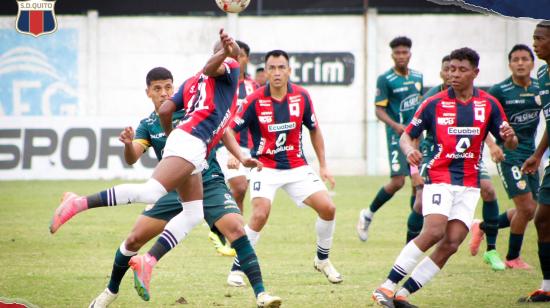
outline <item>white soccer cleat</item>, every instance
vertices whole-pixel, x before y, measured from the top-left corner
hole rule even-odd
[[[323,273],[331,283],[335,284],[340,283],[344,280],[343,279],[340,273],[336,270],[332,264],[329,259],[323,260],[319,260],[316,255],[314,262],[314,268],[319,271]]]
[[[99,295],[99,296],[95,298],[89,306],[89,308],[105,308],[109,306],[116,299],[118,295],[113,293],[107,288]]]
[[[372,220],[366,217],[365,214],[365,209],[362,209],[360,213],[358,222],[356,228],[358,236],[361,241],[367,241],[368,237],[368,229],[370,225]]]
[[[245,274],[241,271],[231,271],[228,276],[227,279],[228,286],[229,285],[235,287],[242,287],[246,286],[246,283],[244,281]]]
[[[260,292],[262,293],[258,294],[257,300],[256,302],[258,307],[265,308],[276,308],[281,306],[282,300],[280,297],[274,296],[269,295],[267,292]]]

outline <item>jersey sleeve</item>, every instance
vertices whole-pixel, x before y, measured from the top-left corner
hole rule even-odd
[[[184,96],[185,86],[187,81],[185,81],[179,88],[177,92],[173,95],[171,99],[174,103],[176,106],[176,110],[178,111],[184,109]]]
[[[507,122],[507,118],[500,103],[497,101],[491,99],[491,114],[490,114],[488,127],[489,131],[498,141],[502,142],[504,141],[500,135],[500,126],[504,123],[502,122]]]
[[[377,87],[376,93],[375,104],[377,106],[383,107],[387,107],[388,105],[388,93],[389,95],[387,80],[384,75],[378,76],[376,88]]]
[[[302,121],[305,126],[310,130],[315,130],[318,126],[318,125],[314,109],[309,93],[305,92],[303,93],[304,101],[304,111]]]
[[[240,113],[236,114],[230,126],[235,132],[239,132],[249,126],[250,124],[256,117],[255,109],[254,105],[255,99],[249,103],[247,97],[243,103],[243,109]]]
[[[146,124],[146,119],[143,119],[138,126],[136,130],[135,136],[133,142],[142,145],[144,149],[144,153],[151,145],[151,140],[149,132],[147,129]]]
[[[216,80],[225,82],[229,84],[237,84],[239,79],[240,70],[240,66],[238,62],[231,58],[229,58],[224,61],[222,65],[226,68],[224,74],[215,77]]]
[[[430,100],[425,100],[420,106],[416,112],[413,118],[404,131],[408,134],[414,139],[419,138],[424,130],[428,129],[430,122],[431,117],[430,116],[430,109],[429,107],[432,101]]]

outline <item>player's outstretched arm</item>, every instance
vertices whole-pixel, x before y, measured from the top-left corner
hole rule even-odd
[[[204,74],[210,77],[222,76],[225,72],[225,67],[222,65],[224,60],[228,57],[233,57],[231,58],[237,59],[240,51],[239,47],[232,37],[225,33],[223,27],[219,33],[220,37],[220,41],[216,43],[214,55],[209,59],[205,66],[203,70]]]
[[[161,124],[166,136],[168,136],[172,130],[172,120],[173,114],[176,110],[176,105],[173,101],[168,99],[169,100],[165,100],[159,108],[158,112]]]
[[[263,164],[259,161],[253,158],[245,157],[242,153],[240,147],[235,138],[233,130],[231,128],[227,128],[224,133],[222,140],[228,151],[240,162],[246,167],[251,168],[257,168],[259,172],[263,168]]]
[[[548,147],[548,134],[546,130],[545,130],[541,140],[535,151],[533,155],[528,158],[524,163],[521,169],[523,173],[528,174],[534,174],[538,169],[541,160],[544,153]]]
[[[119,139],[124,145],[124,156],[125,160],[129,165],[133,165],[142,155],[144,151],[144,147],[140,144],[133,142],[135,136],[134,131],[132,127],[127,127],[119,134]]]
[[[377,118],[381,121],[392,128],[396,134],[400,135],[404,132],[405,128],[405,126],[392,120],[388,114],[387,113],[385,107],[376,106],[375,113]]]
[[[504,153],[502,149],[495,143],[494,138],[493,136],[489,134],[486,138],[485,143],[489,148],[490,152],[491,158],[495,163],[499,163],[503,161],[505,157],[504,158]]]
[[[419,150],[414,147],[414,142],[410,135],[406,132],[402,132],[404,133],[401,135],[399,143],[402,151],[406,156],[408,163],[415,166],[419,166],[422,160],[422,155]]]
[[[323,181],[328,181],[330,186],[331,191],[335,186],[335,180],[334,178],[328,169],[326,162],[325,156],[325,152],[324,139],[320,128],[316,127],[315,129],[310,130],[310,138],[319,163],[319,170],[320,176]]]

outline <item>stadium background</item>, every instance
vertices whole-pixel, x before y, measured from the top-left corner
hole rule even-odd
[[[425,90],[440,83],[438,75],[441,57],[453,49],[469,45],[482,56],[477,86],[487,87],[508,77],[507,52],[516,42],[531,45],[534,21],[482,15],[453,6],[442,6],[426,1],[356,1],[256,1],[238,18],[228,18],[210,1],[91,1],[81,2],[57,1],[58,32],[36,38],[18,33],[14,29],[17,7],[13,0],[0,7],[0,116],[0,179],[146,178],[154,164],[152,154],[128,172],[117,137],[122,126],[135,125],[153,109],[144,92],[144,77],[149,68],[163,65],[173,72],[177,84],[200,69],[210,53],[218,28],[225,27],[233,35],[251,45],[253,63],[248,67],[251,74],[264,51],[279,48],[292,53],[293,81],[304,84],[310,92],[325,135],[328,162],[336,175],[383,175],[388,173],[384,125],[374,117],[375,77],[392,66],[388,42],[397,35],[408,35],[413,41],[411,67],[424,73]],[[312,158],[314,153],[306,136],[306,154]],[[488,166],[494,172],[494,163]]]

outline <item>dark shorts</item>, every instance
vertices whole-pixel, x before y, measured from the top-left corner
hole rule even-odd
[[[390,177],[399,176],[410,176],[410,169],[406,157],[402,152],[400,148],[399,143],[400,136],[396,135],[393,131],[387,131],[386,134],[387,138],[388,154],[388,158],[390,170]]]
[[[483,160],[481,160],[479,164],[479,168],[480,168],[479,172],[479,176],[480,180],[491,180],[491,176],[490,176],[487,168]]]
[[[521,172],[521,167],[526,158],[522,160],[518,159],[508,159],[496,165],[504,187],[510,199],[523,194],[532,193],[535,200],[537,199],[540,178],[538,172],[532,175],[526,175]]]
[[[215,230],[214,225],[220,218],[227,214],[232,213],[240,214],[240,211],[224,181],[209,181],[203,188],[203,203],[204,219],[212,230]],[[142,212],[141,214],[149,217],[168,221],[180,213],[182,209],[177,192],[174,191],[169,193],[157,201],[153,207]]]
[[[545,168],[545,170],[542,182],[539,189],[538,196],[538,200],[539,204],[547,206],[550,206],[550,165]]]

